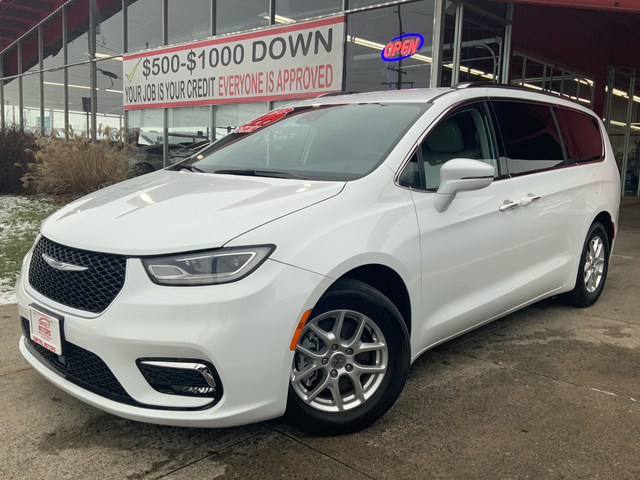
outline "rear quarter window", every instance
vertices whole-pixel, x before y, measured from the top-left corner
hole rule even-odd
[[[602,139],[598,122],[590,116],[584,113],[565,108],[555,108],[555,112],[563,139],[569,163],[582,163],[597,160],[603,157],[603,148]]]
[[[508,174],[522,174],[550,168],[560,165],[564,165],[565,161],[559,132],[550,106],[538,104],[512,101],[494,101],[492,103],[503,142],[508,170]]]

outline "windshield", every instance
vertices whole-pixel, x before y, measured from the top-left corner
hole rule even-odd
[[[379,104],[315,106],[278,109],[240,127],[193,158],[187,163],[207,173],[266,176],[320,180],[343,181],[358,179],[368,174],[381,164],[389,153],[410,127],[431,104]]]

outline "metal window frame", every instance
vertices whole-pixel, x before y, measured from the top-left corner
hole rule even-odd
[[[0,128],[5,128],[4,101],[4,83],[3,76],[4,78],[3,71],[3,59],[4,61],[3,55],[0,55]]]
[[[19,117],[20,119],[19,124],[21,128],[24,128],[24,124],[23,111],[24,107],[23,96],[23,75],[22,68],[23,70],[22,59],[22,38],[17,45],[17,52],[18,84],[19,106]]]
[[[621,197],[624,198],[626,190],[625,188],[627,168],[629,152],[629,148],[631,132],[631,124],[633,109],[633,99],[635,90],[636,76],[637,69],[631,69],[631,74],[628,95],[627,115],[626,120],[623,154],[621,184]]]

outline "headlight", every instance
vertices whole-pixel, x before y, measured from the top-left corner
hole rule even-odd
[[[142,258],[143,263],[152,281],[161,285],[184,286],[210,285],[234,282],[247,276],[259,267],[275,249],[275,245],[259,245],[261,246],[222,248],[213,250],[154,257]]]

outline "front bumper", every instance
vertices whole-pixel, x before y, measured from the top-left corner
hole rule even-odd
[[[68,393],[98,408],[129,419],[160,424],[205,427],[224,427],[250,423],[280,416],[285,410],[293,352],[288,349],[297,324],[303,313],[312,307],[330,283],[330,279],[311,272],[269,260],[248,277],[232,284],[200,287],[167,287],[154,284],[149,280],[140,259],[128,258],[125,285],[116,299],[103,313],[93,318],[85,318],[76,311],[42,298],[28,286],[29,253],[25,258],[16,289],[20,317],[29,318],[29,305],[36,304],[64,317],[64,336],[67,341],[93,353],[102,359],[132,399],[144,407],[125,404],[94,393],[71,382],[48,367],[29,351],[26,337],[20,340],[21,353],[39,373]],[[149,385],[136,365],[137,358],[199,359],[209,362],[217,369],[224,391],[221,400],[209,409],[211,399],[173,395],[158,392]]]

